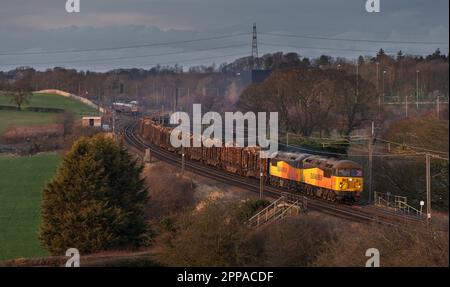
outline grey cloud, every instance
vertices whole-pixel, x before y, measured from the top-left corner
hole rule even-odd
[[[365,0],[157,0],[81,0],[81,14],[69,14],[64,11],[65,0],[0,0],[0,53],[28,51],[41,51],[109,47],[207,37],[230,33],[250,32],[252,23],[257,22],[259,31],[331,37],[418,41],[448,42],[448,0],[442,0],[381,0],[381,13],[368,14],[364,8]],[[4,64],[48,62],[61,62],[61,66],[101,70],[124,66],[140,66],[148,68],[149,64],[179,61],[193,58],[218,56],[214,62],[219,63],[234,57],[219,57],[231,53],[250,54],[250,38],[237,37],[236,39],[194,43],[187,45],[162,48],[151,48],[92,53],[57,55],[0,56],[0,70],[13,68]],[[358,43],[273,37],[261,34],[259,38],[261,53],[292,50],[306,56],[316,56],[323,53],[335,56],[355,57],[360,54],[369,54],[381,47],[387,50],[401,50],[412,53],[430,53],[439,46],[443,52],[448,53],[448,45],[413,45]],[[230,45],[248,43],[248,47],[178,55],[113,61],[64,64],[64,61],[85,60],[99,58],[135,56],[187,50],[195,50]],[[318,49],[326,48],[368,50],[364,52]],[[202,62],[193,61],[185,64],[212,63],[213,59]],[[55,65],[37,65],[41,69]],[[278,44],[281,48],[263,44]],[[316,48],[298,48],[294,47],[312,47]]]

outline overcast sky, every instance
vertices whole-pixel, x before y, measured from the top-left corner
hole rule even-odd
[[[121,67],[149,68],[157,64],[173,64],[177,62],[183,66],[226,62],[251,53],[251,33],[253,21],[257,23],[260,55],[276,51],[294,51],[303,56],[314,57],[324,53],[333,56],[355,57],[361,54],[372,55],[380,48],[392,52],[400,50],[413,54],[429,54],[439,47],[444,53],[448,53],[449,15],[449,0],[381,0],[381,13],[366,13],[364,0],[81,0],[81,12],[69,14],[65,9],[66,0],[0,0],[0,70],[8,70],[18,66],[28,65],[40,69],[57,66],[101,71]],[[138,48],[66,53],[48,54],[53,51],[103,49],[157,43],[176,42],[193,39],[212,38],[236,33],[234,37]],[[347,41],[273,36],[264,33],[289,34],[315,37],[433,43],[425,44]],[[23,55],[23,53],[43,53],[43,54]],[[14,53],[22,55],[9,55]]]

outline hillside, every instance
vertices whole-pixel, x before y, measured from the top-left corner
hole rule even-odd
[[[61,109],[74,114],[78,119],[85,115],[96,115],[98,111],[76,100],[52,94],[34,94],[30,99],[29,103],[23,106],[24,110],[22,111],[2,109],[2,106],[7,107],[14,107],[14,103],[11,103],[11,99],[0,93],[0,134],[1,134],[11,127],[34,126],[49,124],[57,122],[58,117],[58,113],[52,112],[40,112],[27,110],[27,108],[42,108]]]

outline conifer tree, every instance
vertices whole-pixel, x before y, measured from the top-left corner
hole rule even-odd
[[[143,180],[140,176],[143,167],[137,164],[123,147],[119,146],[112,140],[100,135],[89,138],[83,138],[77,141],[64,158],[55,176],[45,187],[43,192],[42,213],[43,219],[40,232],[41,243],[52,255],[63,255],[68,248],[76,248],[82,253],[91,253],[111,249],[134,247],[140,246],[146,228],[144,213],[144,207],[148,199]]]

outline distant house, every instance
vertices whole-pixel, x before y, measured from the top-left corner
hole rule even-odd
[[[85,127],[96,127],[101,128],[102,126],[102,117],[96,116],[87,116],[82,118],[82,126]]]

